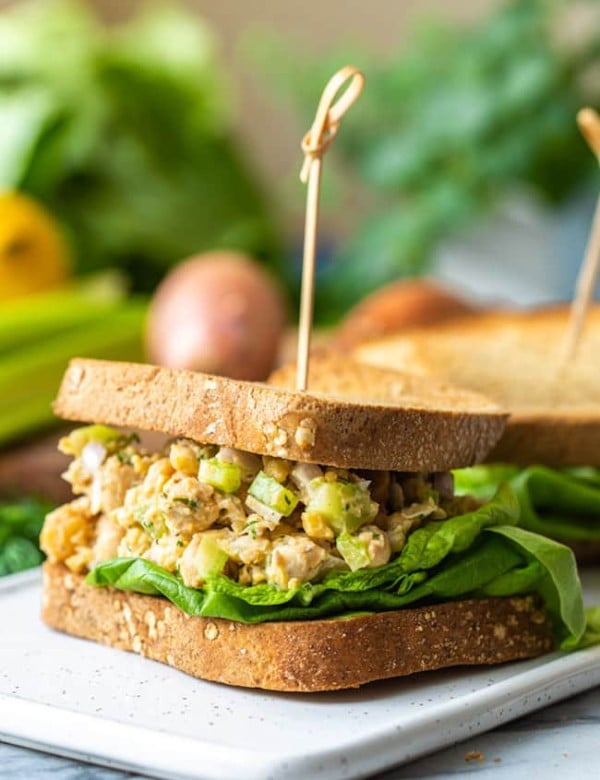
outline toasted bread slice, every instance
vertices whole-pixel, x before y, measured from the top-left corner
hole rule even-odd
[[[511,413],[504,436],[487,459],[525,464],[537,462],[553,466],[584,465],[600,466],[600,304],[591,308],[576,358],[566,367],[560,367],[561,348],[564,342],[569,312],[565,306],[529,311],[495,312],[437,326],[410,330],[400,335],[361,345],[353,355],[367,364],[409,371],[438,380],[442,379],[487,395]]]
[[[72,574],[64,565],[45,563],[43,618],[50,627],[81,637],[137,653],[203,679],[245,687],[292,692],[315,692],[357,687],[368,682],[451,666],[493,664],[537,656],[553,649],[554,643],[549,623],[540,604],[533,596],[469,600],[342,619],[267,623],[250,625],[219,619],[189,617],[165,599],[87,586],[82,575]]]
[[[501,436],[506,416],[492,403],[478,395],[434,381],[415,379],[394,372],[372,369],[344,360],[344,368],[336,363],[337,384],[332,394],[294,392],[273,386],[141,364],[74,359],[66,371],[54,409],[59,417],[161,432],[263,454],[345,468],[415,471],[440,471],[479,462]],[[351,382],[358,392],[353,396],[338,391]]]

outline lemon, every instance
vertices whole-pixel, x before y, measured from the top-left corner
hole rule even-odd
[[[0,193],[0,301],[18,297],[59,286],[68,278],[70,266],[70,252],[65,239],[57,223],[45,209],[31,198],[21,193],[13,192]]]

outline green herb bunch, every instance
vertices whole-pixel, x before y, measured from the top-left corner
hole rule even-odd
[[[575,114],[582,105],[600,103],[600,81],[585,76],[600,57],[600,19],[587,30],[586,40],[570,45],[560,41],[559,33],[569,3],[544,0],[513,0],[469,29],[438,23],[427,23],[407,36],[409,43],[387,61],[360,52],[340,51],[316,63],[273,43],[269,52],[270,72],[278,72],[278,86],[298,97],[305,121],[309,123],[324,82],[348,59],[365,70],[368,85],[338,137],[333,154],[341,155],[345,167],[374,198],[373,209],[319,277],[317,302],[319,312],[336,317],[363,294],[396,277],[424,272],[440,239],[465,228],[486,214],[515,186],[532,188],[550,203],[560,203],[577,190],[594,171],[593,160],[575,125]],[[584,11],[600,12],[596,0],[580,3]],[[272,68],[274,46],[279,67]]]
[[[44,502],[31,498],[27,498],[16,502],[0,502],[0,576],[19,572],[37,566],[43,561],[44,557],[38,546],[39,535],[43,524],[45,514],[52,508]]]
[[[0,189],[21,189],[40,199],[67,227],[76,250],[80,271],[118,265],[130,273],[136,290],[149,291],[171,264],[196,251],[223,246],[245,250],[271,261],[278,255],[278,242],[265,201],[231,136],[227,86],[217,65],[213,35],[201,19],[173,3],[147,2],[130,22],[115,28],[103,27],[84,0],[28,0],[0,13]]]

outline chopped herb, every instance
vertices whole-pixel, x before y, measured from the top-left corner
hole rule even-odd
[[[187,497],[182,496],[178,496],[171,499],[174,501],[182,504],[194,510],[198,509],[200,507],[200,503],[198,500]]]
[[[149,508],[149,504],[143,504],[136,507],[133,511],[134,519],[139,523],[143,525],[144,517]]]
[[[257,538],[257,531],[255,527],[253,526],[256,526],[258,522],[257,520],[254,520],[247,522],[245,526],[245,530],[249,533],[252,538],[255,539]]]

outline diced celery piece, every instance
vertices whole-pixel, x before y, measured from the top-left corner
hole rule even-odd
[[[241,469],[237,464],[231,463],[214,458],[200,460],[198,476],[200,481],[226,493],[234,493],[238,491],[241,485],[242,474]]]
[[[308,486],[308,497],[307,510],[320,514],[336,534],[355,532],[362,525],[372,520],[378,509],[377,504],[371,500],[368,490],[362,486],[342,480],[329,481],[324,478],[318,478],[311,481]]]
[[[211,576],[221,573],[228,559],[228,555],[218,544],[217,540],[212,535],[208,535],[203,536],[198,546],[195,561],[199,576],[204,579]]]
[[[367,544],[361,540],[348,534],[341,534],[336,540],[336,546],[341,555],[352,571],[367,567],[370,563],[370,557],[368,551]]]
[[[293,492],[282,485],[275,479],[269,476],[263,471],[259,471],[249,488],[248,493],[263,504],[284,516],[289,516],[294,510],[298,503],[298,498]]]
[[[60,440],[59,447],[63,453],[79,457],[87,444],[91,442],[97,442],[105,446],[119,442],[126,438],[122,432],[114,428],[99,424],[95,424],[74,429],[68,436],[64,437]]]

